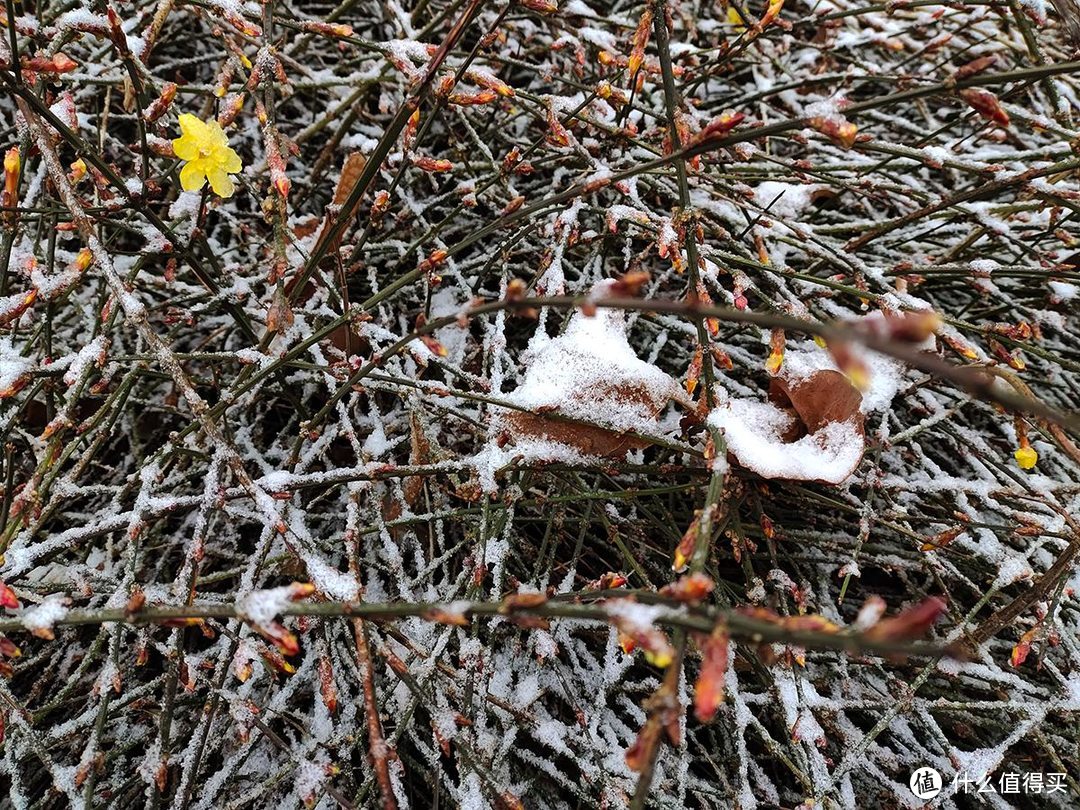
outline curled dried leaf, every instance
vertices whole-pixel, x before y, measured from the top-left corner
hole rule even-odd
[[[796,432],[793,437],[817,432],[831,423],[855,421],[862,427],[862,415],[860,411],[862,396],[841,373],[828,369],[821,369],[806,377],[790,379],[778,377],[771,380],[769,398],[782,407],[789,408],[798,416],[798,424],[792,427]]]

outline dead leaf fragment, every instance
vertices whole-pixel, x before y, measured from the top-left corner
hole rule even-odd
[[[801,431],[800,436],[816,432],[830,423],[854,420],[862,431],[863,419],[860,409],[862,395],[841,372],[828,369],[823,369],[801,379],[787,379],[783,377],[774,377],[770,382],[769,398],[778,405],[794,411],[798,418],[797,428]]]

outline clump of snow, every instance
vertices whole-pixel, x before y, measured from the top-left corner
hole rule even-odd
[[[56,623],[64,619],[68,612],[65,597],[52,595],[38,605],[28,608],[20,614],[19,618],[24,628],[36,635],[44,637],[51,637],[53,628]]]
[[[30,272],[30,279],[41,300],[49,301],[70,288],[78,281],[82,274],[76,265],[72,264],[58,270],[53,275],[46,275],[42,267],[35,263]]]
[[[902,385],[905,371],[903,364],[884,354],[872,351],[860,351],[856,348],[855,355],[866,365],[868,372],[868,385],[862,392],[861,410],[865,413],[883,410],[889,406]]]
[[[11,388],[23,377],[32,371],[35,365],[33,361],[22,356],[9,337],[0,337],[0,391]]]
[[[327,772],[324,766],[311,762],[306,761],[300,763],[297,769],[295,780],[295,786],[298,794],[305,801],[317,796],[327,777]]]
[[[621,310],[600,307],[592,316],[580,311],[574,313],[564,333],[556,338],[532,345],[525,355],[527,368],[523,381],[506,399],[515,405],[531,411],[551,411],[618,430],[652,431],[657,427],[656,415],[669,400],[681,396],[681,389],[676,380],[664,371],[638,357],[627,339],[625,316]],[[606,284],[594,289],[594,295],[604,292]]]
[[[996,578],[993,585],[998,588],[1009,585],[1017,581],[1031,578],[1033,574],[1031,567],[1023,556],[1010,556],[1005,558],[1001,564]]]
[[[810,481],[838,484],[848,477],[861,461],[865,444],[864,436],[853,421],[833,422],[793,442],[785,442],[783,436],[797,422],[792,414],[772,403],[745,398],[722,401],[709,415],[709,424],[724,431],[727,448],[740,464],[765,478]]]
[[[276,588],[257,590],[251,592],[239,600],[237,606],[240,613],[256,625],[264,625],[270,622],[287,607],[292,600],[294,592],[293,586],[282,586]]]
[[[168,213],[170,218],[175,220],[182,219],[193,218],[197,215],[202,198],[200,192],[192,191],[181,191],[171,205]]]
[[[766,209],[768,216],[783,220],[798,220],[812,201],[813,195],[819,186],[811,185],[802,185],[772,181],[766,181],[757,185],[754,191],[755,201],[761,208]]]
[[[245,348],[236,351],[236,356],[242,363],[262,367],[268,366],[274,362],[274,358],[255,349],[251,348]]]
[[[1054,298],[1061,302],[1074,300],[1080,293],[1080,287],[1073,283],[1051,280],[1048,285]]]
[[[99,335],[81,348],[78,352],[55,361],[52,367],[61,368],[67,367],[63,380],[66,385],[74,385],[93,364],[103,365],[106,352],[110,343],[105,335]]]

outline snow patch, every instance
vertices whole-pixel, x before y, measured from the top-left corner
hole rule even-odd
[[[864,448],[864,438],[853,422],[834,422],[793,442],[785,442],[781,436],[794,425],[794,416],[771,403],[748,399],[730,399],[713,410],[708,419],[709,424],[724,431],[728,449],[742,465],[765,478],[812,481],[838,484],[848,477],[861,460]]]

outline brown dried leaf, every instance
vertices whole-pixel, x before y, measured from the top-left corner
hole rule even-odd
[[[771,426],[755,431],[758,438],[770,447],[765,462],[759,465],[755,443],[729,444],[729,454],[736,463],[765,477],[838,484],[853,472],[860,462],[865,445],[863,415],[860,409],[861,394],[842,373],[829,369],[820,369],[802,377],[781,374],[771,379],[769,393],[770,405],[761,405],[761,412],[770,414]],[[821,463],[783,463],[785,447],[800,444],[799,450],[815,454]],[[713,413],[722,420],[728,417],[729,412],[718,409]],[[789,416],[788,420],[776,420],[777,409]]]
[[[816,432],[830,423],[854,420],[862,431],[863,418],[860,408],[862,395],[841,372],[823,368],[806,377],[794,380],[777,377],[772,379],[770,383],[769,399],[779,406],[793,411],[801,424],[796,426],[801,432],[792,441],[803,435]]]
[[[565,421],[534,412],[513,412],[506,415],[506,421],[513,434],[548,439],[577,449],[586,454],[621,459],[630,449],[642,449],[651,445],[647,440],[599,426]],[[657,406],[653,397],[644,387],[637,387],[627,384],[612,385],[600,384],[593,393],[596,397],[621,403],[645,405],[656,416],[664,406]]]
[[[366,166],[367,158],[360,152],[350,152],[344,162],[341,174],[332,199],[333,204],[339,206],[343,205],[352,193]],[[347,217],[352,212],[341,211],[340,216]]]

